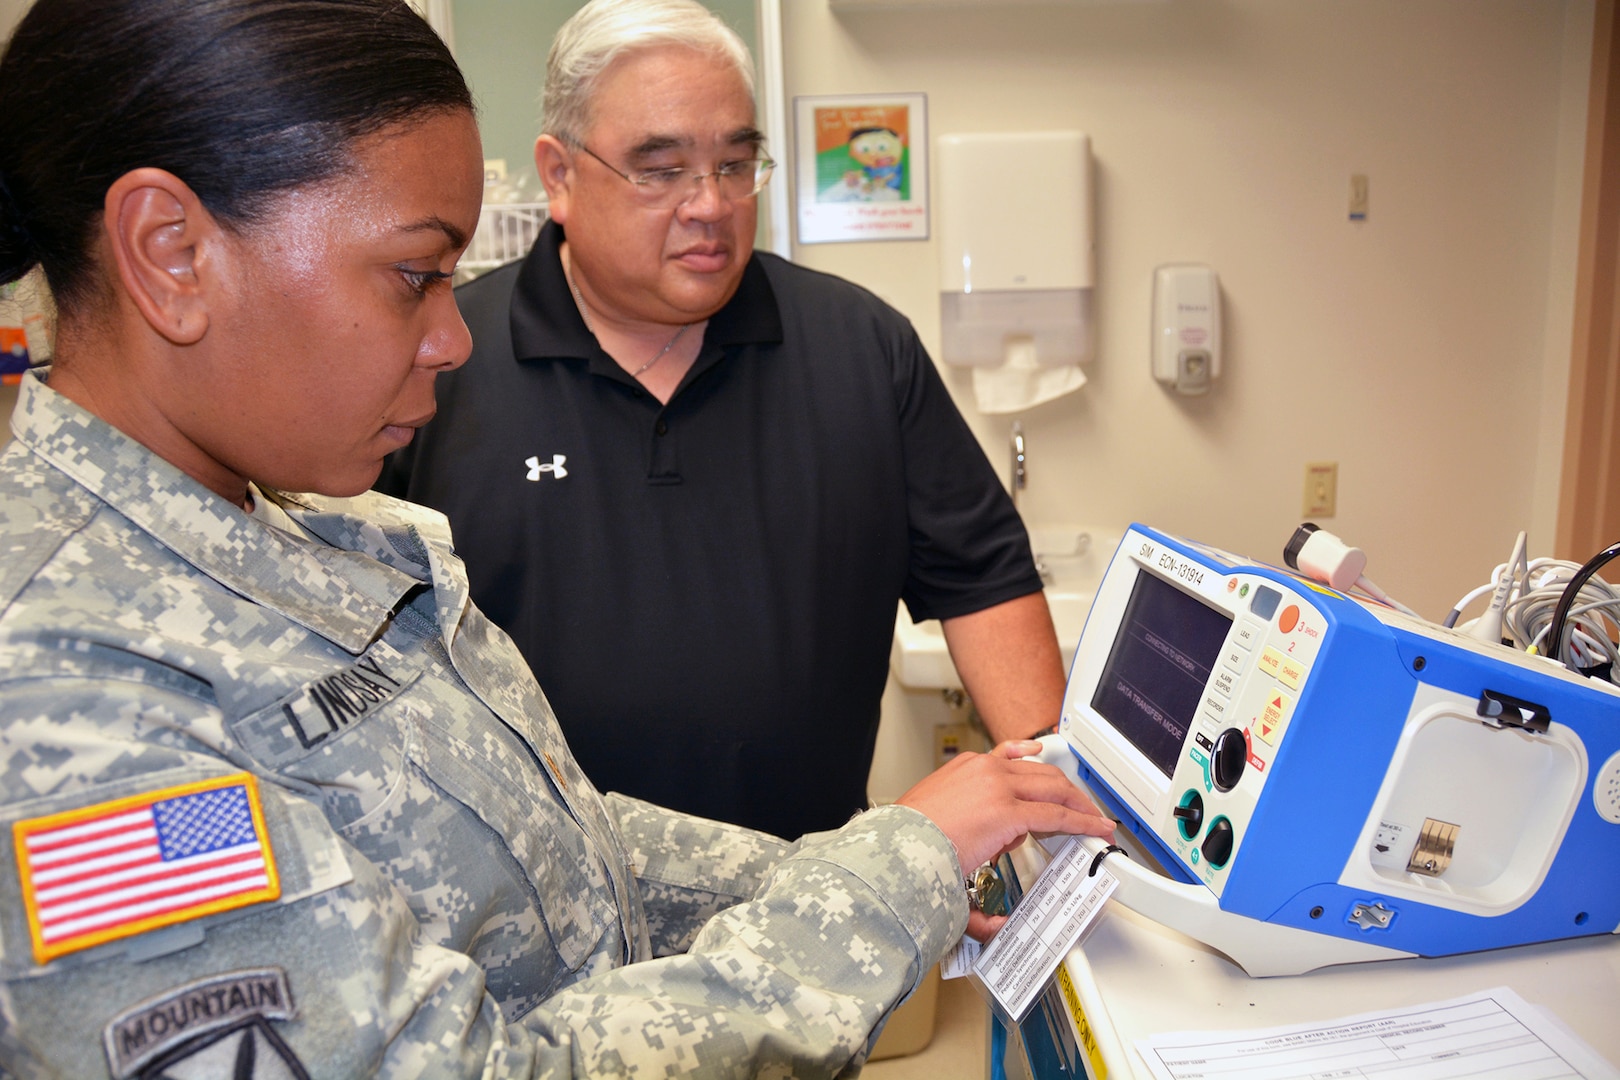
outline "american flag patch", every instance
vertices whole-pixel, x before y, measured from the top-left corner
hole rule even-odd
[[[24,902],[30,925],[37,963],[119,938],[280,896],[280,890],[255,778],[245,773],[163,789],[63,813],[17,822],[13,828]]]

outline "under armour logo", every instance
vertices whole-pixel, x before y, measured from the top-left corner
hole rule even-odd
[[[567,476],[567,470],[563,467],[567,456],[560,454],[554,454],[550,463],[541,463],[539,456],[530,456],[525,463],[528,468],[526,479],[530,481],[539,481],[543,473],[552,473],[555,479],[560,479]]]

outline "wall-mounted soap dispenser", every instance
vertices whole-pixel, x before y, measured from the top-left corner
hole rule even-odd
[[[1089,138],[1078,131],[944,135],[938,139],[936,163],[943,359],[949,363],[979,367],[1008,363],[1016,346],[1022,363],[1039,367],[1081,364],[1092,356],[1092,294],[1095,278]]]
[[[1153,376],[1182,394],[1195,395],[1206,393],[1221,371],[1221,320],[1219,283],[1214,271],[1207,266],[1181,264],[1159,266],[1155,272],[1153,299],[1153,335],[1151,359]]]

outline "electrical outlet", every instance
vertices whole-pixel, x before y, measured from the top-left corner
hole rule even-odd
[[[1367,221],[1368,213],[1369,183],[1367,175],[1363,174],[1353,174],[1350,178],[1349,221]]]
[[[935,769],[940,768],[962,751],[981,751],[985,749],[984,741],[967,722],[935,725]]]
[[[1307,517],[1334,517],[1336,509],[1337,462],[1314,462],[1306,464],[1303,514]]]

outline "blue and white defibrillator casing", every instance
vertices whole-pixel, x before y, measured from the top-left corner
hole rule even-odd
[[[1295,973],[1326,963],[1404,955],[1442,955],[1620,930],[1620,690],[1551,662],[1467,637],[1264,566],[1138,525],[1128,530],[1101,583],[1071,668],[1060,731],[1076,774],[1161,863],[1169,877],[1128,870],[1117,898],[1222,949],[1253,974]]]

